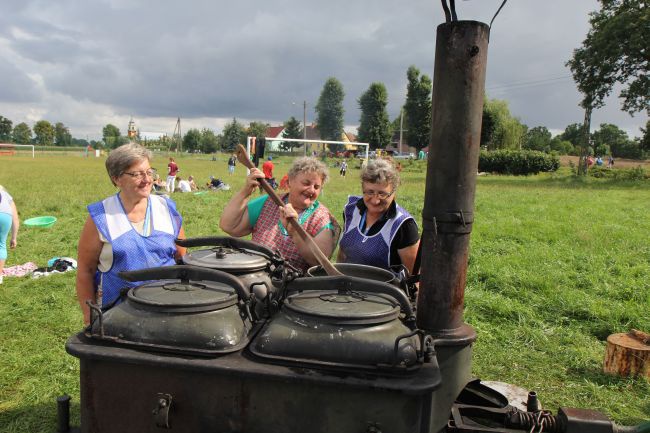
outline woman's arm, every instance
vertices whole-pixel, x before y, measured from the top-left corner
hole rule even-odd
[[[403,265],[408,269],[409,273],[412,273],[415,262],[420,241],[418,240],[415,244],[398,250],[398,254]]]
[[[10,242],[10,248],[15,248],[17,245],[17,238],[20,222],[18,215],[17,209],[14,202],[12,200],[11,204],[12,214],[12,234]]]
[[[225,207],[222,212],[219,224],[220,228],[228,234],[235,237],[239,237],[247,235],[252,232],[252,228],[249,222],[249,219],[247,206],[249,198],[259,185],[258,178],[264,178],[263,174],[259,169],[253,168],[247,178],[246,184],[240,191],[235,194]]]
[[[339,248],[336,261],[338,262],[336,263],[343,263],[346,261],[346,257],[345,254],[340,247]]]
[[[76,284],[76,291],[78,300],[83,316],[84,325],[90,324],[90,310],[86,303],[89,300],[95,302],[95,294],[94,279],[97,269],[100,255],[103,245],[101,241],[96,227],[90,215],[86,220],[80,236],[78,247]]]
[[[176,245],[176,249],[175,258],[178,262],[187,252],[187,248]],[[184,232],[184,227],[181,226],[180,230],[179,231],[178,239],[186,239],[185,230]]]

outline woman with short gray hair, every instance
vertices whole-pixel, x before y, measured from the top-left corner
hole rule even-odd
[[[258,180],[265,177],[261,170],[252,168],[245,185],[230,201],[223,210],[220,221],[220,229],[232,236],[239,237],[252,234],[252,240],[273,250],[278,250],[287,262],[296,268],[305,271],[311,266],[317,265],[318,261],[300,236],[287,221],[294,217],[314,240],[324,254],[329,258],[333,252],[338,238],[339,228],[338,224],[327,208],[317,200],[324,184],[328,178],[328,170],[324,163],[312,157],[296,158],[288,173],[289,192],[280,198],[286,205],[279,207],[265,195],[253,199],[249,198],[259,186]]]
[[[366,164],[361,173],[362,196],[349,196],[343,213],[344,227],[339,246],[338,262],[363,264],[396,271],[403,265],[410,274],[413,270],[419,244],[418,227],[413,217],[403,208],[396,203],[395,198],[400,181],[399,173],[390,161],[383,159],[375,159]]]
[[[151,194],[154,173],[150,165],[151,152],[136,143],[128,143],[110,152],[105,164],[110,180],[119,190],[116,194],[88,206],[89,213],[81,233],[78,246],[76,289],[85,325],[90,323],[90,312],[86,301],[92,301],[105,309],[119,300],[119,294],[124,287],[132,287],[137,284],[119,278],[119,272],[153,267],[173,265],[185,252],[184,248],[175,246],[175,238],[185,238],[182,220],[173,201],[165,197]]]

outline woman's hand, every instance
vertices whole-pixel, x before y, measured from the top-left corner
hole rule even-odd
[[[287,204],[284,206],[279,208],[280,215],[280,219],[283,225],[286,229],[291,236],[295,231],[289,222],[289,219],[293,219],[298,220],[298,214],[291,204]]]
[[[12,238],[10,242],[10,248],[12,249],[16,248],[17,244],[17,240],[16,238]]]
[[[256,189],[260,187],[260,183],[259,183],[258,179],[262,179],[266,176],[257,168],[252,168],[247,178],[246,183],[246,190],[250,196]]]

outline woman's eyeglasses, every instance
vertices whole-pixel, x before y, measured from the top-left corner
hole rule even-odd
[[[375,197],[381,200],[385,200],[392,196],[395,191],[388,192],[384,191],[378,191],[380,192],[372,191],[363,191],[363,195],[368,198],[375,198]]]
[[[121,173],[124,174],[128,175],[132,178],[140,180],[145,178],[146,177],[153,178],[154,174],[155,173],[151,170],[146,170],[148,171],[125,172]]]

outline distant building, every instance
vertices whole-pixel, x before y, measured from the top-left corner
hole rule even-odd
[[[138,135],[138,131],[136,129],[134,120],[131,118],[128,124],[127,135],[128,138],[134,140],[136,139]]]

